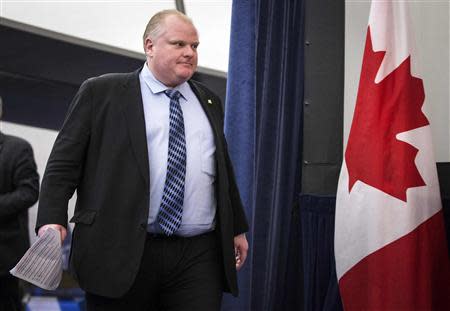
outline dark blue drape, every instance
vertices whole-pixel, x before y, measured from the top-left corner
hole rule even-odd
[[[298,199],[299,205],[299,209],[293,220],[290,243],[291,243],[290,249],[292,254],[289,257],[291,261],[288,267],[288,274],[293,281],[300,282],[303,296],[303,300],[296,299],[297,293],[291,291],[288,295],[287,299],[290,303],[287,310],[321,310],[338,311],[343,310],[340,297],[336,274],[336,265],[334,259],[334,217],[336,197],[307,195],[300,195]],[[301,270],[295,265],[301,265]],[[292,261],[297,257],[297,262]]]
[[[240,299],[226,297],[223,306],[223,310],[276,310],[287,300],[286,283],[289,237],[292,213],[296,204],[295,195],[299,190],[302,112],[303,90],[303,1],[254,0],[254,1],[233,1],[230,55],[226,109],[226,133],[231,156],[235,169],[239,186],[251,227],[248,237],[250,241],[250,255],[244,270],[239,273]]]
[[[255,1],[233,1],[229,63],[227,86],[225,117],[225,131],[227,138],[230,155],[234,164],[234,169],[244,208],[250,223],[250,233],[253,227],[253,188],[254,178],[255,114]],[[250,249],[246,263],[238,276],[238,282],[240,294],[238,300],[225,295],[222,306],[222,310],[250,310],[251,282],[251,274],[253,270],[252,260],[254,252]],[[249,244],[253,245],[251,232],[247,237]]]

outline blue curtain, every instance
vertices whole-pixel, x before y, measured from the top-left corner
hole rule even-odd
[[[301,261],[299,261],[303,268],[303,274],[299,280],[302,284],[304,301],[297,302],[297,310],[312,310],[335,311],[343,310],[340,297],[335,267],[334,252],[334,234],[335,204],[336,200],[335,196],[328,196],[308,195],[304,194],[299,196],[299,218],[296,224],[298,228],[298,250]],[[293,269],[290,265],[289,269]]]
[[[255,50],[255,1],[233,1],[232,10],[231,35],[227,87],[225,117],[225,133],[227,137],[228,147],[233,164],[237,182],[246,214],[250,223],[250,232],[247,236],[250,248],[253,244],[253,188],[255,167],[254,163],[255,129]],[[225,295],[222,305],[222,310],[250,310],[251,280],[253,251],[250,249],[246,263],[238,274],[239,298],[235,298]]]
[[[228,297],[224,299],[223,310],[276,310],[287,300],[286,285],[290,229],[294,207],[297,203],[295,195],[299,190],[300,171],[303,86],[303,1],[254,0],[254,1],[233,1],[230,54],[225,121],[226,125],[225,130],[242,197],[251,226],[248,237],[250,242],[250,255],[243,271],[239,272],[240,298],[236,299]]]

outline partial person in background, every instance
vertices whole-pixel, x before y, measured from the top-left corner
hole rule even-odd
[[[36,227],[39,235],[49,228],[59,230],[64,240],[68,221],[67,204],[76,189],[77,203],[71,222],[75,222],[70,259],[71,269],[81,288],[85,290],[88,310],[140,310],[220,310],[223,290],[238,295],[236,270],[241,268],[247,256],[248,244],[245,236],[248,226],[238,191],[223,132],[223,107],[218,97],[203,85],[190,79],[197,68],[197,49],[199,42],[197,31],[190,19],[179,11],[167,10],[158,13],[151,18],[144,33],[143,42],[147,60],[143,67],[129,74],[109,74],[90,79],[83,83],[74,99],[52,150],[43,180]]]
[[[14,267],[30,246],[28,226],[28,209],[38,200],[39,188],[39,177],[37,171],[32,148],[29,143],[20,138],[3,134],[0,129],[0,310],[11,311],[22,310],[22,294],[19,288],[19,280],[10,274],[8,271]],[[0,120],[2,116],[2,100],[0,96]]]

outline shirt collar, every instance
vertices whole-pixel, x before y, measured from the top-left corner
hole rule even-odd
[[[149,88],[152,92],[153,94],[157,94],[163,92],[169,88],[156,78],[151,71],[147,65],[147,63],[145,63],[141,72],[141,76],[145,83]],[[185,82],[181,84],[172,89],[177,90],[178,90],[183,98],[186,99],[185,95],[188,93],[189,87],[189,83]]]

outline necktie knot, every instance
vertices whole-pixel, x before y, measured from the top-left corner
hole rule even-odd
[[[167,96],[172,100],[177,100],[178,102],[179,97],[180,99],[181,93],[177,90],[172,89],[168,89],[163,92],[167,95],[165,96]]]

